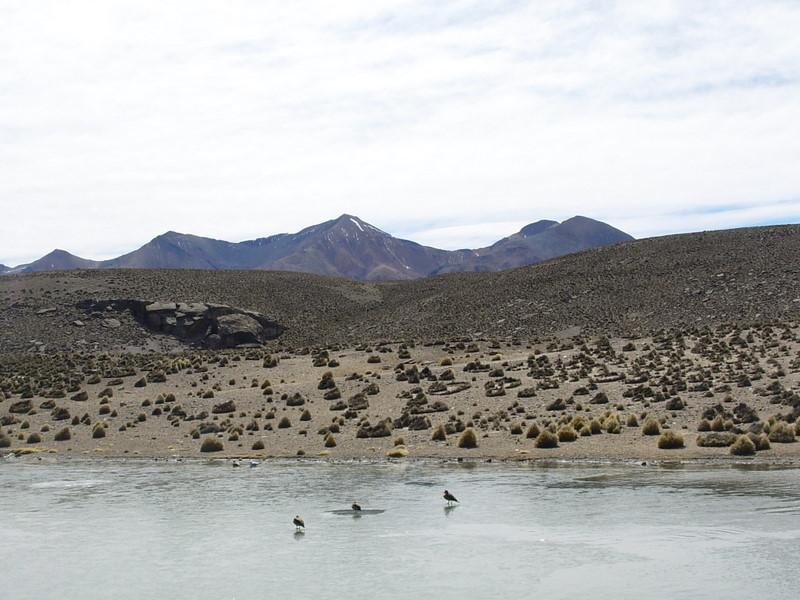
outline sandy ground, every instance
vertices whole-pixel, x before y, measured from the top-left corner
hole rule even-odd
[[[723,415],[706,423],[736,434],[752,431],[774,438],[794,438],[800,382],[800,344],[797,327],[717,332],[634,340],[564,340],[536,346],[480,341],[404,347],[400,344],[327,350],[327,357],[314,350],[276,351],[277,366],[265,366],[265,349],[164,357],[158,365],[172,371],[163,382],[152,381],[153,367],[125,377],[102,377],[90,384],[91,372],[85,372],[80,387],[87,399],[74,399],[76,391],[55,399],[38,396],[29,399],[33,409],[23,412],[10,412],[22,398],[7,388],[0,406],[6,445],[0,452],[18,454],[52,452],[60,456],[235,458],[303,457],[332,460],[359,459],[408,459],[587,460],[676,461],[700,459],[800,462],[800,443],[774,441],[751,457],[732,456],[729,447],[699,447],[704,412],[714,408]],[[414,431],[397,422],[414,397],[423,411],[438,401],[444,403],[444,411],[423,413],[430,426]],[[554,431],[571,424],[577,435],[574,441],[561,440],[555,448],[539,448],[535,437],[528,437],[531,426]],[[649,418],[683,437],[683,448],[659,449],[661,434],[645,435],[642,427]],[[340,400],[326,400],[320,382],[328,371],[341,395]],[[339,401],[345,403],[361,392],[369,407],[352,410],[332,410]],[[459,443],[464,428],[473,428],[478,446],[463,449]],[[393,424],[383,437],[360,437],[386,419]],[[219,440],[223,450],[202,453],[201,446],[208,438]],[[450,424],[450,431],[441,442],[432,439],[437,427]],[[743,404],[754,412],[746,423],[734,409]],[[56,442],[56,434],[69,427],[70,439]],[[419,382],[409,382],[405,373],[421,372]],[[70,412],[67,419],[54,418],[59,407]],[[226,402],[230,412],[215,412]],[[498,395],[487,394],[487,385],[497,390]],[[478,363],[486,370],[466,370]],[[284,416],[291,426],[278,427]],[[143,388],[134,384],[149,376]],[[105,436],[94,433],[101,423]],[[291,406],[299,395],[304,404]]]

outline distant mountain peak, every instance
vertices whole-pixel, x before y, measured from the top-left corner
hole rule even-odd
[[[0,273],[81,269],[110,268],[223,269],[293,271],[364,280],[391,279],[413,279],[439,273],[463,271],[496,271],[521,266],[597,246],[633,239],[628,235],[604,223],[580,216],[563,221],[541,220],[523,227],[520,231],[485,248],[474,250],[443,250],[396,238],[356,216],[345,213],[334,219],[308,227],[294,234],[282,234],[236,243],[169,231],[157,236],[139,249],[114,259],[100,262],[82,259],[62,250],[55,250],[35,262],[11,269],[4,267]]]

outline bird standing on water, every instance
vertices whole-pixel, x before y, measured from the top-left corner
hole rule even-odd
[[[298,532],[302,529],[300,528],[305,528],[305,525],[303,519],[299,516],[295,516],[293,520],[293,522],[296,527],[296,531]]]
[[[361,505],[356,502],[352,502],[354,503],[351,505],[352,510],[356,512],[360,512],[362,509]]]
[[[446,501],[447,499],[448,505],[450,505],[454,502],[459,502],[455,496],[447,490],[445,490],[443,496],[443,497]]]

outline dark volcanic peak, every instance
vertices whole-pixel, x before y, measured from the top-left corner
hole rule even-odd
[[[0,353],[27,350],[35,339],[45,351],[86,349],[93,351],[145,346],[153,340],[134,320],[114,315],[120,324],[109,323],[109,315],[101,312],[87,314],[78,308],[88,301],[141,298],[162,302],[182,301],[221,304],[267,316],[286,330],[278,342],[289,346],[388,340],[436,341],[463,337],[532,340],[562,332],[643,337],[658,331],[715,328],[723,324],[742,325],[800,321],[800,224],[659,237],[595,248],[515,269],[489,273],[456,273],[405,281],[359,281],[299,273],[266,271],[105,269],[13,275],[0,277]]]
[[[467,271],[498,271],[522,266],[598,246],[633,240],[631,236],[604,223],[584,217],[576,216],[561,223],[543,220],[525,227],[519,232],[501,240],[489,247],[465,256],[463,262],[443,266],[437,269],[437,273]]]
[[[104,262],[104,268],[162,268],[175,269],[179,268],[212,269],[253,268],[247,265],[246,248],[234,243],[170,231],[155,238],[134,252]]]
[[[413,279],[444,272],[474,271],[493,271],[515,267],[595,246],[629,240],[630,236],[603,223],[583,217],[575,217],[560,224],[554,221],[540,221],[527,226],[518,233],[480,250],[442,250],[396,238],[352,215],[343,214],[339,218],[308,227],[295,234],[282,234],[235,243],[170,231],[157,237],[133,252],[102,262],[88,261],[59,250],[33,263],[15,268],[11,272],[105,268],[190,269],[246,269],[292,271],[368,280]]]
[[[558,221],[545,220],[541,220],[528,225],[522,228],[519,233],[522,237],[527,237],[539,234],[550,228],[558,225]]]
[[[94,269],[100,266],[101,262],[81,258],[73,255],[63,250],[57,249],[34,262],[24,266],[20,271],[21,272],[54,271],[80,269]]]

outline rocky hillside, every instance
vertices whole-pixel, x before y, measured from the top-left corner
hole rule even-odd
[[[145,350],[177,347],[178,342],[145,330],[129,312],[114,313],[114,328],[108,328],[108,314],[82,309],[88,301],[143,299],[150,301],[217,303],[262,314],[286,329],[278,342],[288,346],[393,339],[438,340],[464,336],[527,339],[577,331],[637,337],[662,329],[684,329],[730,323],[746,324],[800,320],[800,225],[719,231],[652,238],[596,248],[508,271],[445,274],[411,281],[363,281],[287,272],[206,270],[93,270],[38,273],[0,277],[0,346],[3,352],[74,350]]]

